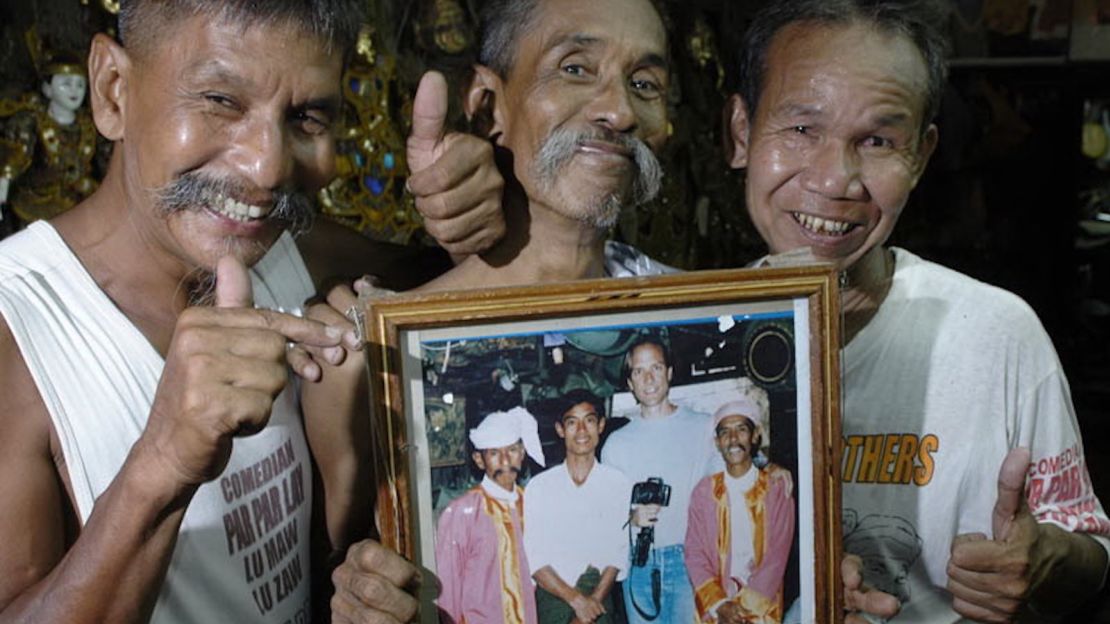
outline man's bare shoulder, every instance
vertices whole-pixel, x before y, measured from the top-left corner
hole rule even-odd
[[[440,248],[417,245],[404,245],[373,240],[329,219],[320,217],[308,232],[297,239],[297,245],[318,289],[326,289],[328,280],[339,278],[349,280],[364,275],[372,275],[378,278],[380,286],[397,291],[407,290],[424,283],[452,267],[450,256]]]
[[[0,501],[0,543],[5,543],[5,556],[0,558],[0,610],[4,609],[17,595],[49,573],[61,558],[76,531],[76,525],[51,444],[52,429],[47,411],[6,321],[0,315],[0,396],[5,397],[0,403]]]
[[[0,403],[0,449],[10,446],[19,449],[40,451],[49,456],[51,452],[50,438],[52,429],[48,412],[35,384],[14,337],[4,317],[0,314],[0,395],[6,397]],[[0,479],[5,478],[4,474],[0,473]],[[1,450],[0,455],[8,455]]]

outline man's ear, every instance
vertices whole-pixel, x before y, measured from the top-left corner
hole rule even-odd
[[[939,132],[936,124],[930,124],[922,135],[918,146],[914,185],[924,172],[931,157],[934,152],[939,140]]]
[[[565,439],[565,430],[561,421],[556,421],[554,425],[555,430],[557,434],[560,438]]]
[[[485,463],[482,457],[482,454],[478,451],[474,451],[472,454],[472,458],[479,470],[485,471]]]
[[[725,157],[727,163],[730,168],[737,169],[745,168],[748,163],[748,155],[751,125],[747,106],[739,94],[732,94],[726,102],[722,113],[723,127],[722,138]]]
[[[92,41],[89,57],[89,97],[94,121],[100,133],[111,141],[123,139],[124,119],[128,78],[131,70],[131,60],[126,50],[118,42],[103,34],[97,34]]]
[[[464,98],[464,111],[470,124],[473,133],[480,136],[491,137],[501,133],[503,129],[503,120],[499,108],[500,100],[499,96],[502,89],[503,81],[497,73],[488,67],[481,65],[474,65],[474,74]]]

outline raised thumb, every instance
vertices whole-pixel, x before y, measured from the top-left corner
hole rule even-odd
[[[221,258],[218,262],[216,272],[216,289],[215,298],[216,306],[221,308],[244,307],[253,307],[253,296],[249,272],[246,267],[238,258],[229,255]]]
[[[414,172],[424,169],[433,162],[433,151],[443,138],[448,108],[448,86],[443,75],[433,70],[424,74],[418,86],[413,105],[412,131],[408,143],[408,152],[407,156],[410,168]]]
[[[998,541],[1005,540],[1010,526],[1023,505],[1026,475],[1031,456],[1030,449],[1019,447],[1011,450],[1003,460],[999,473],[997,487],[997,496],[992,515],[992,531],[994,540]]]

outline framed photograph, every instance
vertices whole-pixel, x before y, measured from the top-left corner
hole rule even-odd
[[[423,567],[422,617],[425,622],[492,621],[543,622],[565,605],[550,591],[553,576],[584,595],[612,583],[603,606],[615,622],[634,610],[648,619],[685,594],[698,613],[729,603],[760,622],[841,622],[839,448],[839,308],[836,273],[822,267],[729,270],[427,295],[403,295],[367,304],[364,314],[375,415],[372,430],[378,487],[377,518],[382,541]],[[662,590],[642,590],[662,571]],[[675,560],[686,567],[678,582],[672,578]]]

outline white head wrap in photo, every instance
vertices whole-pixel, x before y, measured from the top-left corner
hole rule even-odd
[[[511,445],[520,440],[527,454],[541,466],[545,466],[545,460],[538,434],[538,426],[535,417],[522,407],[517,407],[505,412],[495,412],[486,416],[477,427],[469,430],[469,439],[477,450],[500,448]]]
[[[767,447],[770,443],[769,400],[766,390],[756,385],[748,377],[741,377],[736,380],[738,396],[723,405],[713,414],[711,436],[716,437],[716,428],[724,418],[732,416],[742,416],[747,418],[756,430],[762,433],[762,445]]]

